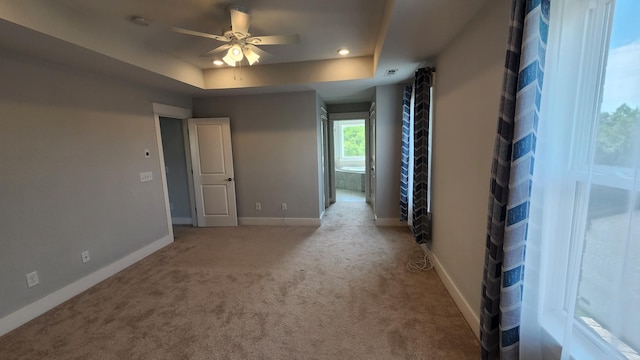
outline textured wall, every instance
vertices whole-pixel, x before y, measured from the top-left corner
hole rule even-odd
[[[318,112],[316,92],[307,92],[238,96],[226,96],[194,99],[193,104],[195,117],[230,117],[236,184],[238,217],[282,217],[281,203],[285,202],[289,205],[286,216],[290,218],[320,218],[319,177]],[[261,202],[262,211],[255,210],[255,202]]]
[[[376,87],[376,203],[376,214],[378,218],[395,219],[400,219],[399,206],[401,156],[402,108],[402,93],[403,85],[387,85]]]
[[[434,236],[432,250],[474,313],[479,315],[481,284],[484,254],[489,182],[501,87],[510,7],[510,0],[492,1],[440,55],[437,60],[434,91],[434,101],[432,192],[433,226]]]
[[[118,260],[168,234],[152,106],[152,101],[185,106],[189,100],[151,92],[106,78],[80,72],[61,66],[4,53],[0,59],[0,186],[0,318],[9,314],[89,274]],[[25,274],[35,270],[39,272],[40,284],[30,289],[26,287]],[[139,172],[153,171],[154,181],[140,183]],[[82,265],[80,252],[90,250],[91,261]],[[145,158],[144,149],[151,149],[151,158]]]

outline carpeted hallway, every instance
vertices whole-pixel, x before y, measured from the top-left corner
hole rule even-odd
[[[342,202],[334,205],[327,211],[322,227],[258,227],[206,228],[176,227],[174,243],[149,257],[16,330],[0,338],[0,359],[478,359],[480,349],[475,337],[434,272],[411,273],[406,270],[406,263],[421,256],[421,250],[405,227],[381,228],[374,226],[368,206],[363,202]]]

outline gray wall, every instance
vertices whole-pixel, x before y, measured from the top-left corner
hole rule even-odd
[[[387,85],[376,87],[376,181],[376,190],[375,213],[378,218],[399,219],[399,196],[400,186],[402,117],[402,95],[403,85]]]
[[[237,96],[225,96],[193,99],[194,117],[229,117],[230,121],[236,183],[238,217],[282,217],[281,203],[285,201],[288,205],[287,218],[319,218],[320,214],[318,148],[318,112],[316,92],[306,92]],[[262,211],[255,210],[255,202],[261,202]]]
[[[433,242],[432,251],[475,314],[479,315],[487,213],[487,206],[492,155],[496,129],[510,10],[510,0],[491,1],[490,3],[444,50],[437,59],[434,92],[433,160],[432,179]]]
[[[188,100],[150,92],[106,77],[102,77],[4,52],[0,58],[0,194],[0,316],[5,316],[159,239],[168,234],[151,101],[188,106]],[[39,272],[40,284],[30,289],[26,287],[25,274],[35,270]],[[153,171],[154,181],[140,183],[139,173],[143,171]],[[80,252],[90,250],[91,261],[82,265]],[[144,149],[151,149],[151,158],[145,158]]]
[[[168,191],[170,203],[172,207],[171,212],[172,218],[191,218],[191,210],[186,158],[185,155],[185,145],[182,120],[160,117],[160,125],[162,133],[162,140],[165,163]]]

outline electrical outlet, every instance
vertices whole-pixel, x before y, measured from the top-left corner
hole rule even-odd
[[[39,279],[37,271],[36,271],[26,274],[27,285],[29,289],[30,288],[34,286],[39,284]]]
[[[90,259],[89,251],[85,251],[81,253],[82,258],[82,262],[85,263],[91,260]]]
[[[147,182],[153,180],[153,176],[152,172],[141,172],[140,175],[140,181],[143,182]]]
[[[255,204],[255,210],[260,211],[261,211],[261,203],[257,202]]]
[[[281,206],[282,206],[282,210],[285,211],[287,210],[287,203],[285,203],[283,202]]]

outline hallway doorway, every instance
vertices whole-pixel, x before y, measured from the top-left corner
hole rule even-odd
[[[360,201],[364,202],[366,197],[366,152],[367,148],[366,133],[366,124],[364,119],[353,119],[351,120],[344,120],[334,121],[333,126],[333,143],[334,147],[333,152],[334,156],[333,161],[335,180],[336,202],[346,201]]]

